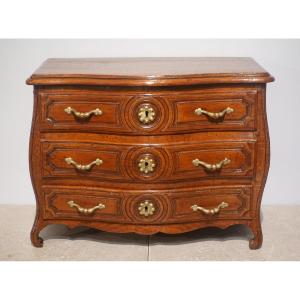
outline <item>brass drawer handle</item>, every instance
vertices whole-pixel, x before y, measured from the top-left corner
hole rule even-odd
[[[68,114],[72,114],[77,117],[81,119],[87,119],[91,117],[93,115],[98,116],[102,115],[102,111],[98,108],[95,109],[85,113],[76,111],[75,109],[71,107],[68,107],[63,110]]]
[[[219,170],[225,165],[229,164],[231,162],[230,159],[226,158],[215,164],[209,164],[205,162],[201,161],[198,159],[194,159],[192,162],[194,166],[203,166],[206,170],[214,172]]]
[[[196,115],[200,115],[204,114],[213,119],[219,119],[223,118],[226,114],[230,114],[230,113],[234,112],[234,109],[227,107],[227,108],[220,112],[209,112],[200,108],[195,109],[195,111],[194,111]]]
[[[223,202],[216,207],[217,208],[210,209],[206,209],[202,207],[195,204],[196,205],[191,206],[191,209],[194,211],[200,211],[206,215],[214,215],[220,212],[220,210],[229,206],[228,203],[224,202]]]
[[[156,165],[153,159],[147,156],[144,156],[146,157],[140,159],[138,166],[141,173],[148,174],[149,172],[153,172]]]
[[[147,200],[141,203],[140,204],[138,208],[140,216],[141,215],[145,215],[143,216],[147,217],[154,214],[155,210],[154,204]]]
[[[153,122],[155,120],[156,114],[153,107],[151,105],[147,104],[146,104],[139,109],[138,113],[138,117],[141,123],[146,124]]]
[[[94,161],[89,164],[85,165],[79,164],[72,159],[71,157],[66,157],[65,160],[67,164],[72,165],[78,170],[85,171],[87,171],[91,169],[93,165],[97,165],[98,166],[102,164],[103,162],[102,160],[98,158]]]
[[[95,210],[99,209],[100,210],[105,208],[105,205],[101,203],[98,204],[98,205],[91,208],[84,208],[77,204],[73,201],[69,201],[67,202],[70,207],[72,208],[76,207],[79,212],[87,215],[88,214],[92,214]]]

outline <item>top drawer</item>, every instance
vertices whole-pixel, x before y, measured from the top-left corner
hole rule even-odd
[[[207,88],[188,90],[156,91],[149,93],[138,91],[123,90],[118,92],[117,90],[107,91],[86,89],[82,90],[63,90],[47,89],[39,91],[39,97],[41,113],[41,129],[46,130],[73,130],[80,131],[136,134],[165,134],[187,132],[236,130],[256,130],[257,89],[249,87],[242,88],[238,87],[231,88]]]

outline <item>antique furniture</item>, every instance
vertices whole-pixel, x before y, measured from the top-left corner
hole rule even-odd
[[[130,232],[149,235],[159,232],[175,234],[212,226],[223,228],[236,224],[244,224],[250,227],[253,233],[250,243],[250,249],[258,249],[262,243],[262,235],[260,219],[260,204],[269,166],[269,141],[265,102],[266,96],[266,83],[275,80],[251,58],[128,58],[98,59],[49,59],[27,80],[27,84],[34,85],[34,108],[30,144],[30,171],[37,202],[36,218],[31,233],[31,240],[34,246],[41,247],[43,242],[38,233],[48,224],[64,224],[70,227],[85,226],[107,231],[123,233]]]

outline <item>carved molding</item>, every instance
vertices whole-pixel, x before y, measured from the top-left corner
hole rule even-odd
[[[182,222],[189,221],[196,221],[202,219],[224,219],[241,218],[245,217],[248,218],[251,216],[249,215],[251,208],[251,186],[233,187],[227,186],[229,187],[224,187],[204,188],[197,191],[190,192],[189,195],[190,198],[194,199],[195,204],[202,206],[201,200],[205,199],[206,200],[211,198],[214,204],[213,205],[219,204],[223,201],[227,202],[229,206],[218,214],[213,216],[208,216],[200,213],[196,213],[191,210],[188,210],[190,203],[187,203],[187,212],[182,212],[177,206],[179,201],[185,201],[185,194],[174,195],[171,200],[172,202],[172,215],[169,220],[179,221],[180,219]],[[231,209],[230,205],[231,201],[226,198],[226,194],[231,197],[235,196],[237,200],[238,198],[239,204],[238,208]],[[216,196],[218,200],[215,199]]]
[[[124,178],[124,172],[121,168],[121,160],[122,152],[119,147],[115,147],[107,145],[103,145],[95,143],[91,144],[91,143],[80,142],[60,141],[53,142],[42,142],[41,144],[43,160],[43,164],[42,177],[55,177],[59,176],[66,177],[78,177],[80,174],[84,177],[90,178],[91,177],[100,177],[107,176],[107,178]],[[65,163],[63,157],[61,162],[63,166],[56,166],[52,159],[55,154],[60,152],[65,153],[65,157],[72,151],[78,151],[78,153],[92,153],[95,158],[99,156],[101,158],[106,154],[115,156],[115,168],[111,169],[103,168],[103,164],[108,163],[104,161],[102,165],[98,168],[94,168],[90,171],[85,173],[80,173]]]
[[[257,100],[257,94],[256,90],[250,90],[252,91],[242,92],[238,91],[229,93],[219,92],[221,93],[216,92],[199,94],[199,96],[194,94],[189,94],[178,99],[172,102],[172,110],[174,111],[174,115],[173,122],[169,130],[172,130],[172,128],[177,128],[177,130],[183,129],[185,128],[190,129],[192,125],[205,128],[205,130],[211,129],[218,130],[233,128],[244,128],[253,129],[257,127],[256,120],[255,104]],[[210,121],[206,118],[200,118],[196,120],[186,121],[179,122],[178,117],[179,113],[178,108],[179,103],[187,104],[192,104],[192,103],[205,106],[207,102],[212,103],[224,103],[224,106],[232,106],[234,103],[243,104],[245,108],[245,114],[238,119],[227,119],[226,115],[222,123],[218,123]],[[194,111],[191,108],[191,115]],[[182,99],[185,97],[187,99]]]
[[[101,220],[109,219],[113,222],[124,222],[138,224],[164,224],[188,222],[193,222],[205,219],[210,219],[211,217],[199,214],[195,214],[191,209],[189,212],[190,205],[190,201],[201,206],[201,199],[212,199],[213,203],[220,201],[225,201],[229,202],[229,207],[224,210],[219,214],[213,217],[215,219],[226,219],[241,218],[250,219],[249,213],[251,209],[251,186],[224,186],[211,188],[196,188],[187,192],[185,189],[176,191],[171,190],[167,190],[151,192],[136,191],[120,192],[110,192],[108,191],[89,189],[83,192],[75,188],[74,189],[54,188],[45,190],[44,195],[46,205],[44,212],[44,218],[76,219],[78,218],[86,220],[91,220],[95,218]],[[78,215],[77,211],[71,209],[66,205],[64,210],[61,202],[65,197],[66,200],[77,200],[79,203],[81,198],[88,202],[91,201],[89,207],[101,202],[108,203],[113,201],[116,208],[114,212],[108,213],[104,210],[92,217],[82,215]],[[139,206],[146,201],[151,202],[155,208],[155,213],[146,217],[140,214]],[[183,212],[177,208],[178,201],[182,201],[188,206],[184,209],[189,211],[187,212]],[[239,206],[232,209],[230,207],[232,197],[234,197],[238,200]],[[61,201],[56,203],[58,197]]]
[[[173,167],[173,171],[170,176],[173,178],[191,178],[200,179],[225,178],[235,176],[241,176],[254,177],[254,156],[255,142],[245,142],[227,141],[225,142],[205,142],[198,145],[188,146],[175,146],[169,149],[171,156],[172,154]],[[240,168],[234,167],[229,164],[220,171],[211,173],[207,172],[202,168],[195,168],[192,164],[192,159],[191,161],[190,170],[180,167],[181,154],[190,153],[193,158],[197,158],[203,161],[203,154],[201,157],[201,153],[225,153],[220,159],[227,157],[231,160],[231,164],[235,163],[234,158],[231,157],[230,153],[241,153],[243,158],[240,162],[241,166]]]
[[[69,94],[63,94],[59,93],[55,94],[51,93],[50,94],[44,93],[40,93],[41,103],[41,125],[46,128],[52,127],[56,129],[67,129],[71,126],[85,130],[87,129],[91,131],[98,128],[113,129],[120,129],[125,125],[121,123],[121,102],[118,97],[109,95],[103,95],[100,100],[98,95],[82,95],[74,92]],[[105,110],[104,110],[98,119],[93,118],[88,121],[76,119],[71,115],[65,114],[63,108],[71,106],[79,106],[85,107],[86,112],[93,109],[97,106],[102,107],[104,105],[112,110],[110,117]],[[55,115],[53,112],[53,108],[58,105],[62,108]]]
[[[45,218],[71,219],[98,220],[106,220],[110,222],[124,221],[124,216],[121,205],[122,197],[120,194],[109,194],[101,192],[95,193],[91,191],[74,190],[60,189],[48,190],[44,191],[45,202],[44,215]],[[108,212],[104,209],[99,212],[101,213],[96,213],[91,216],[83,215],[80,214],[75,210],[66,205],[67,201],[75,199],[80,202],[83,198],[88,203],[90,198],[89,206],[93,206],[99,203],[104,203],[108,206],[109,203],[115,207],[114,212]],[[65,198],[65,203],[61,203],[62,199],[60,198]],[[65,205],[65,209],[62,209],[63,205]],[[59,199],[58,204],[56,201]]]

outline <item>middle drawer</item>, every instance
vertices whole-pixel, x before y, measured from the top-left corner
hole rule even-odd
[[[62,177],[66,179],[78,179],[83,180],[87,179],[135,182],[147,182],[178,181],[187,179],[192,180],[199,180],[236,177],[250,178],[254,175],[255,145],[255,141],[227,141],[183,143],[175,144],[137,145],[130,145],[122,144],[118,145],[110,144],[104,144],[99,142],[43,141],[41,149],[43,157],[42,174],[43,179]]]

